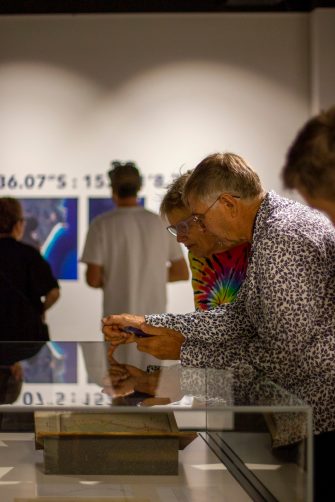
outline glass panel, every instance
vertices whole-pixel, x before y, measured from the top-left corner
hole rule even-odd
[[[63,473],[64,456],[69,457],[65,450],[70,443],[60,443],[59,438],[74,441],[71,451],[80,450],[84,436],[95,437],[108,457],[108,442],[130,433],[140,451],[144,451],[142,431],[157,438],[144,438],[147,446],[151,440],[157,452],[165,450],[162,445],[169,438],[170,458],[157,459],[156,464],[167,474],[176,473],[178,461],[173,444],[177,439],[177,450],[190,444],[196,436],[204,441],[253,499],[312,501],[312,420],[311,409],[298,399],[262,376],[240,370],[235,372],[214,369],[182,367],[178,362],[165,361],[159,366],[149,366],[144,370],[132,364],[120,364],[106,342],[51,342],[46,343],[24,342],[0,342],[0,432],[35,432],[35,444],[42,449],[48,444],[49,465],[45,457],[45,469],[50,469],[52,473]],[[115,469],[120,469],[121,459],[115,463]],[[91,455],[97,454],[93,443]],[[61,444],[65,449],[61,458]]]
[[[1,392],[1,405],[3,409],[10,403],[10,409],[48,407],[63,407],[74,408],[83,406],[91,408],[100,407],[123,406],[137,409],[142,406],[167,405],[174,407],[197,408],[228,408],[246,406],[292,407],[305,405],[299,399],[266,379],[241,372],[236,373],[215,369],[181,367],[179,363],[164,360],[160,366],[148,366],[145,371],[131,364],[120,364],[109,349],[109,344],[104,342],[61,342],[51,341],[46,343],[28,342],[0,342],[0,367],[3,377]]]

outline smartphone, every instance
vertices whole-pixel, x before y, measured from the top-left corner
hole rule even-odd
[[[130,334],[133,334],[139,337],[146,337],[150,336],[150,335],[144,332],[138,328],[137,328],[130,326],[125,326],[127,327],[123,327],[122,330],[123,331]]]

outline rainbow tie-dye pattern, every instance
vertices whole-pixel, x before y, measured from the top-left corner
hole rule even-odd
[[[251,245],[249,243],[245,243],[229,250],[215,254],[208,258],[198,258],[189,253],[189,260],[192,273],[192,284],[194,295],[195,308],[199,310],[207,310],[218,306],[225,303],[229,303],[234,301],[246,275],[249,254]]]

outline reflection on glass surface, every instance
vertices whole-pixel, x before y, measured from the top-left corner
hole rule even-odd
[[[28,406],[33,408],[41,406],[60,407],[73,407],[82,406],[89,407],[119,405],[142,406],[156,404],[180,405],[198,407],[224,408],[249,406],[292,407],[303,407],[304,403],[262,376],[237,370],[233,372],[209,368],[198,368],[182,367],[178,364],[168,365],[163,361],[161,367],[148,367],[146,371],[130,364],[122,364],[117,361],[117,353],[111,351],[108,342],[50,342],[45,343],[27,342],[0,342],[0,363],[1,373],[12,374],[14,380],[20,384],[19,396],[12,395],[12,407]],[[5,384],[1,389],[1,402],[7,402]]]

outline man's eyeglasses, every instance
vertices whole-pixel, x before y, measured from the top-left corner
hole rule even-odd
[[[204,213],[195,213],[185,220],[181,221],[175,225],[171,225],[166,228],[170,233],[176,237],[178,235],[187,235],[189,228],[192,223],[196,223],[200,226],[202,230],[206,230],[205,226],[204,221],[206,215],[209,211],[215,204],[225,193],[222,193],[216,198],[212,204],[208,207]],[[233,197],[238,199],[242,197],[241,196],[233,194],[228,194]]]
[[[176,225],[171,225],[166,228],[173,236],[177,237],[178,235],[182,235],[184,236],[188,234],[190,226],[191,226],[192,222],[195,222],[195,218],[194,216],[190,216],[190,217],[177,223]]]
[[[204,213],[195,213],[191,216],[193,216],[193,221],[197,223],[198,223],[203,230],[206,228],[204,223],[205,217],[206,215],[209,211],[223,195],[229,195],[235,198],[240,199],[241,197],[242,196],[228,193],[221,193],[214,201],[206,210]]]

